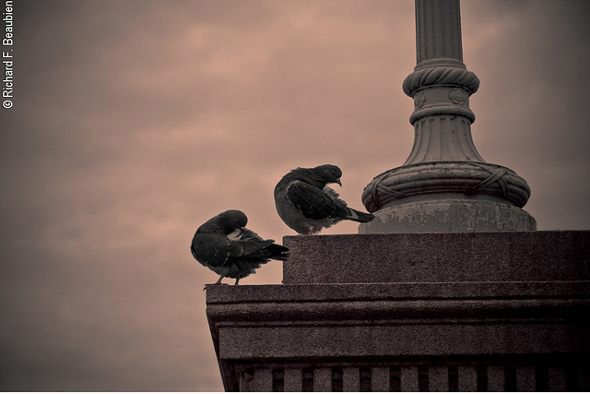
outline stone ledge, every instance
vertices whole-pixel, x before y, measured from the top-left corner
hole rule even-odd
[[[590,342],[585,334],[590,326],[590,281],[569,282],[393,283],[363,284],[232,286],[209,287],[207,291],[207,314],[218,357],[225,377],[231,369],[226,365],[240,361],[307,360],[344,357],[357,361],[369,357],[385,357],[462,356],[556,354],[590,353]]]
[[[344,357],[360,359],[368,357],[404,357],[477,355],[554,354],[588,353],[590,349],[587,338],[588,324],[570,324],[557,323],[540,325],[521,323],[488,325],[450,324],[379,325],[371,326],[350,325],[342,326],[269,326],[251,327],[229,326],[219,328],[219,358],[224,361],[254,360],[265,363],[273,360],[315,359]]]
[[[446,282],[430,283],[426,282],[408,283],[376,283],[336,284],[270,285],[208,286],[206,295],[207,305],[230,304],[300,302],[375,301],[397,301],[421,299],[426,300],[443,300],[488,299],[503,300],[512,299],[549,298],[557,299],[564,298],[585,298],[590,297],[590,281],[515,282]]]
[[[283,265],[283,283],[288,284],[438,282],[533,281],[567,281],[590,280],[590,231],[541,231],[531,232],[388,234],[337,235],[329,236],[284,236],[284,244],[291,249],[290,257]]]
[[[438,324],[459,319],[466,324],[498,322],[535,321],[563,321],[590,322],[590,281],[582,282],[544,282],[448,283],[312,285],[228,286],[210,287],[207,292],[207,314],[216,329],[229,325],[233,326],[253,323],[267,327],[289,325],[349,325],[402,324],[422,323]]]

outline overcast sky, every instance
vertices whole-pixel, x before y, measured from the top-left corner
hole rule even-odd
[[[243,209],[250,218],[250,227],[266,237],[278,240],[292,233],[275,214],[272,190],[281,176],[293,167],[333,163],[344,169],[342,196],[354,207],[361,208],[361,190],[377,173],[403,164],[411,149],[414,131],[408,121],[413,105],[400,86],[415,64],[414,6],[411,0],[155,1],[17,1],[15,5],[15,108],[1,111],[0,160],[1,267],[0,390],[220,390],[222,386],[205,316],[203,285],[215,281],[216,275],[193,261],[187,246],[198,224],[228,208]],[[589,148],[590,54],[587,1],[513,1],[471,0],[462,3],[464,62],[482,81],[470,104],[477,117],[472,134],[478,150],[487,161],[508,166],[527,180],[533,192],[526,209],[536,218],[540,230],[590,228]],[[281,283],[281,263],[271,263],[241,284]],[[355,233],[357,225],[342,223],[324,234]]]

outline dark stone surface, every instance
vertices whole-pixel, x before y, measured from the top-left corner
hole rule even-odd
[[[567,281],[511,282],[479,282],[399,283],[343,284],[332,284],[276,285],[236,286],[228,285],[207,287],[207,306],[223,305],[272,304],[312,302],[319,303],[333,302],[388,301],[402,302],[408,300],[469,300],[480,299],[519,300],[539,298],[550,299],[585,298],[590,295],[590,281]]]
[[[525,282],[365,284],[230,286],[214,286],[207,290],[208,315],[211,322],[215,322],[219,335],[219,356],[223,359],[270,359],[352,357],[473,355],[590,352],[590,342],[583,333],[590,329],[590,282]]]
[[[239,370],[245,366],[298,366],[320,368],[353,364],[358,366],[405,365],[414,368],[429,360],[439,360],[437,365],[474,365],[491,362],[502,365],[525,356],[524,366],[535,365],[537,356],[551,355],[552,363],[558,356],[565,357],[565,366],[574,358],[590,354],[590,341],[586,334],[590,329],[590,281],[554,282],[478,282],[345,284],[236,286],[212,286],[207,289],[207,312],[225,386],[229,390],[237,390]]]
[[[360,384],[361,370],[396,367],[399,371],[401,388],[415,387],[415,383],[425,384],[420,371],[430,373],[432,389],[444,386],[449,371],[457,369],[460,383],[470,379],[473,386],[475,366],[485,366],[489,387],[505,388],[504,373],[515,374],[516,390],[533,387],[530,378],[539,365],[552,373],[558,383],[551,383],[551,387],[590,388],[584,377],[589,373],[590,345],[590,277],[589,272],[590,232],[586,231],[528,233],[416,234],[317,236],[285,237],[291,251],[290,259],[284,265],[284,284],[255,286],[211,286],[207,288],[207,315],[226,390],[256,390],[273,387],[275,371],[284,373],[284,388],[303,387],[303,370],[318,376],[317,388],[324,387],[328,368],[340,368],[355,386]],[[567,383],[567,376],[576,376],[577,386]],[[386,386],[389,375],[382,375]]]
[[[308,358],[313,359],[345,357],[363,358],[380,357],[482,355],[517,354],[571,353],[578,351],[589,351],[587,337],[588,325],[555,324],[544,326],[531,326],[525,323],[480,325],[470,324],[442,324],[384,325],[366,325],[302,326],[224,327],[220,328],[220,357],[226,359],[256,359],[265,361]]]
[[[284,242],[291,250],[290,259],[285,262],[283,284],[323,283],[433,282],[514,281],[565,281],[590,279],[590,231],[545,231],[544,232],[395,234],[317,236],[290,236],[284,238]]]

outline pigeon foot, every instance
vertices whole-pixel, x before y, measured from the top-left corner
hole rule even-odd
[[[212,283],[208,284],[205,284],[203,288],[203,291],[208,290],[206,289],[210,286],[228,286],[228,284],[224,283]]]

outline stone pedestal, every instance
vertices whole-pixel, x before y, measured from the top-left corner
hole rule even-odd
[[[590,390],[590,267],[590,231],[551,232],[356,235],[285,237],[285,243],[291,250],[291,257],[284,265],[284,285],[244,286],[210,286],[207,291],[207,314],[225,388],[232,391],[413,391],[465,390],[474,391]]]
[[[536,220],[525,211],[517,207],[497,201],[490,201],[483,199],[469,199],[458,196],[437,200],[421,200],[398,203],[381,209],[373,222],[359,225],[359,233],[363,234],[368,233],[378,234],[395,233],[463,232],[536,231]]]

